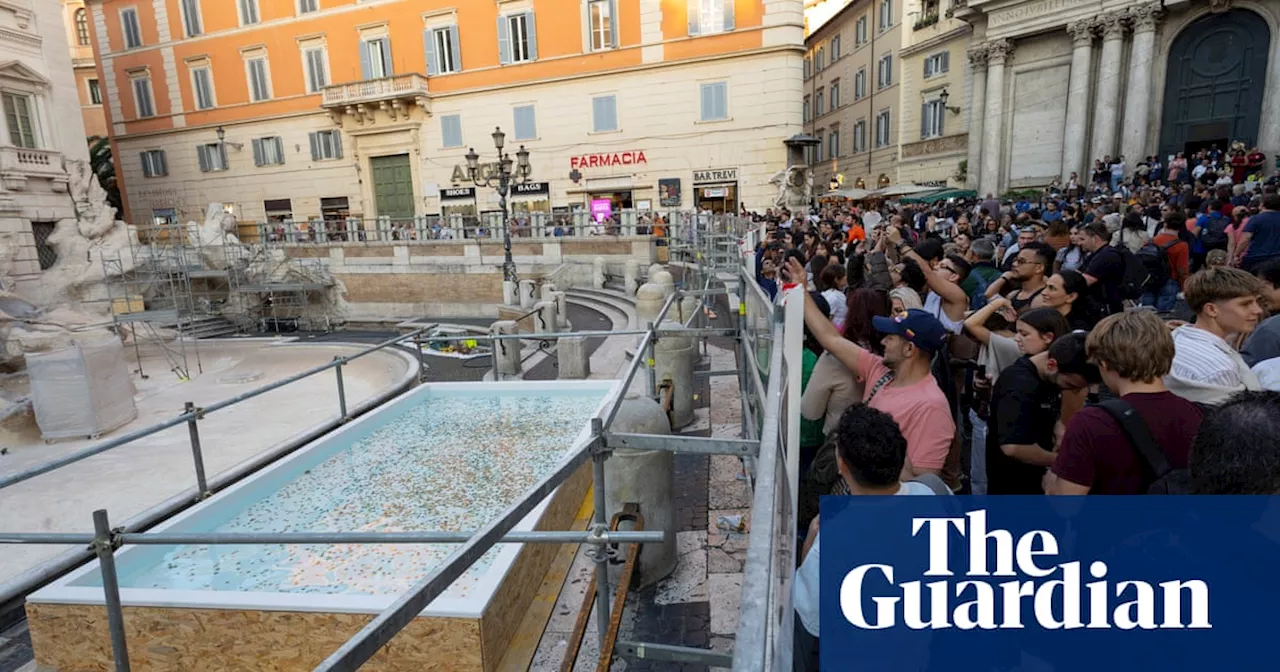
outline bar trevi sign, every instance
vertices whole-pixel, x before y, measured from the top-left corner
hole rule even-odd
[[[709,183],[719,183],[736,182],[738,179],[736,167],[727,169],[720,169],[698,170],[693,171],[693,182],[696,184]]]

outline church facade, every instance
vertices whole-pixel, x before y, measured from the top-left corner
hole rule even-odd
[[[1086,183],[1094,160],[1121,154],[1130,168],[1148,155],[1159,155],[1166,164],[1170,155],[1216,145],[1223,150],[1237,141],[1249,149],[1256,146],[1272,158],[1280,148],[1280,2],[1259,0],[954,0],[954,14],[974,26],[969,53],[971,109],[984,111],[968,115],[968,186],[985,194],[1045,186],[1058,177],[1065,182],[1073,171]]]

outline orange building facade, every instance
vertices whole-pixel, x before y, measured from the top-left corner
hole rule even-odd
[[[312,220],[324,217],[401,218],[434,214],[480,214],[497,209],[497,195],[469,181],[464,156],[473,146],[484,162],[493,160],[493,129],[502,127],[509,152],[522,145],[530,151],[531,181],[512,194],[513,210],[568,212],[608,201],[613,208],[696,207],[713,210],[767,207],[777,190],[768,179],[787,164],[784,139],[802,131],[803,0],[499,0],[495,3],[433,0],[88,0],[91,30],[128,218],[135,223],[200,219],[208,203],[224,203],[242,220]]]
[[[72,64],[81,112],[87,137],[108,137],[108,130],[104,107],[104,93],[97,67],[92,42],[92,32],[88,11],[83,0],[61,0]]]

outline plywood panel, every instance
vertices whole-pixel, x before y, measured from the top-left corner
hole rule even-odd
[[[371,619],[373,615],[133,607],[124,608],[131,665],[136,672],[189,672],[193,670],[247,670],[277,672],[310,671]],[[26,604],[31,637],[38,664],[64,672],[110,671],[112,658],[105,609],[94,605]],[[479,620],[419,617],[361,669],[394,672],[477,670],[482,668]]]
[[[486,608],[481,623],[484,671],[491,672],[496,669],[528,608],[560,546],[551,544],[525,544],[519,556]],[[583,465],[558,488],[536,527],[541,530],[569,530],[591,484],[592,464],[588,462]]]

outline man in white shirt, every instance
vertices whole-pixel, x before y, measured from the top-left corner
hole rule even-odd
[[[1192,402],[1211,405],[1221,404],[1237,391],[1262,389],[1259,380],[1229,341],[1252,332],[1264,313],[1258,299],[1263,289],[1261,281],[1247,272],[1239,269],[1221,267],[1205,269],[1191,276],[1184,286],[1184,294],[1191,309],[1197,313],[1194,324],[1178,327],[1173,333],[1175,356],[1165,383],[1170,391]]]
[[[842,415],[837,431],[837,464],[840,475],[851,495],[934,495],[934,488],[919,481],[900,482],[899,478],[906,458],[906,441],[892,416],[862,404],[854,404]],[[820,598],[819,585],[819,525],[820,517],[815,517],[810,525],[801,556],[803,560],[793,583],[793,601],[795,612],[795,633],[793,649],[793,669],[797,672],[818,671],[818,649]],[[934,487],[945,488],[939,478]],[[830,586],[827,590],[838,590],[838,586]]]

